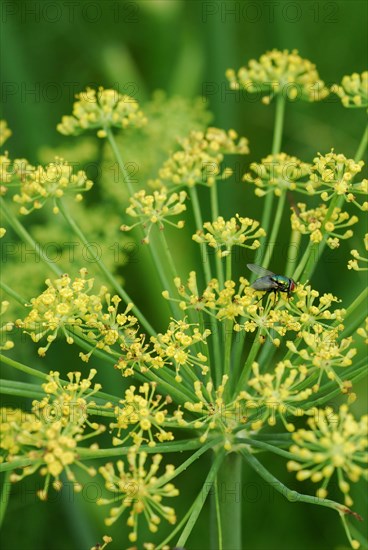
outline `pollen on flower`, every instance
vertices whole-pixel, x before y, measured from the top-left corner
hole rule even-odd
[[[212,222],[205,222],[203,226],[203,230],[198,230],[192,237],[194,241],[200,244],[204,243],[215,249],[220,258],[229,254],[233,246],[241,246],[253,250],[259,247],[260,243],[256,238],[265,236],[265,231],[259,227],[259,222],[252,219],[242,217],[238,214],[227,221],[221,216]]]
[[[349,107],[353,108],[360,107],[364,108],[368,107],[368,71],[365,71],[360,74],[356,73],[344,76],[340,85],[335,84],[331,87],[331,91],[339,96],[344,107]]]
[[[282,94],[290,100],[320,101],[329,95],[329,90],[320,78],[315,65],[308,60],[301,58],[297,50],[281,50],[274,49],[262,55],[259,60],[251,59],[246,67],[242,67],[236,72],[232,69],[226,70],[226,76],[230,83],[230,87],[235,90],[244,89],[249,93],[261,92],[265,94],[262,100],[264,104],[269,104],[272,98],[278,94]]]
[[[116,472],[114,465],[110,463],[100,467],[99,471],[105,480],[105,486],[108,491],[113,492],[114,497],[110,499],[100,498],[97,504],[101,505],[114,504],[110,511],[110,516],[104,520],[107,526],[117,521],[126,510],[130,513],[126,524],[131,528],[128,540],[135,542],[138,538],[138,525],[140,521],[146,521],[151,532],[157,532],[162,517],[172,525],[176,523],[176,517],[174,508],[162,504],[163,499],[179,496],[179,491],[169,480],[174,473],[174,466],[166,465],[166,471],[162,476],[157,475],[163,456],[158,454],[150,457],[151,465],[146,467],[148,455],[144,451],[137,454],[134,450],[127,455],[128,466],[120,459],[116,464]]]
[[[61,122],[57,126],[57,130],[64,135],[78,135],[86,130],[93,129],[97,130],[97,136],[103,138],[107,135],[106,130],[112,127],[123,129],[130,127],[135,127],[139,128],[146,124],[147,121],[139,107],[138,102],[132,97],[127,95],[123,95],[112,89],[105,89],[101,87],[97,90],[87,88],[87,90],[76,95],[77,100],[73,106],[73,112],[72,116],[63,116]]]
[[[131,204],[126,210],[127,214],[134,218],[139,218],[138,222],[130,226],[122,225],[120,229],[123,231],[128,231],[139,225],[142,225],[146,234],[145,241],[148,244],[149,238],[153,225],[157,224],[158,228],[162,231],[165,223],[180,229],[184,227],[184,221],[172,222],[169,218],[179,215],[186,210],[185,202],[187,195],[185,191],[181,191],[177,193],[168,194],[166,187],[159,190],[154,191],[152,195],[148,195],[144,189],[136,193],[129,199]]]
[[[294,455],[294,459],[288,462],[287,466],[289,471],[296,471],[297,480],[309,479],[316,483],[322,482],[322,486],[318,490],[319,496],[324,499],[327,495],[327,488],[334,473],[336,472],[338,485],[344,496],[346,506],[351,506],[353,502],[350,494],[350,482],[357,482],[361,476],[366,476],[368,472],[363,466],[366,461],[368,416],[363,416],[358,422],[349,411],[347,405],[342,405],[336,414],[331,407],[324,409],[315,409],[312,416],[306,420],[310,429],[299,429],[292,436],[294,442],[289,451]]]

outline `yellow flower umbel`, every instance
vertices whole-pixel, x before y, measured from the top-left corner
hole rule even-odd
[[[198,325],[189,323],[185,320],[173,320],[170,324],[166,332],[150,338],[154,351],[158,356],[151,359],[153,368],[158,359],[162,366],[168,364],[174,365],[176,372],[176,381],[181,383],[182,379],[179,373],[181,368],[194,367],[199,367],[203,375],[207,374],[209,370],[207,363],[208,359],[201,351],[196,353],[193,349],[199,344],[205,344],[208,337],[212,332],[208,329],[201,331]]]
[[[338,485],[344,496],[346,505],[351,506],[353,502],[349,494],[350,488],[349,482],[358,482],[361,476],[368,478],[368,470],[362,466],[367,463],[367,455],[368,435],[367,431],[368,421],[368,416],[363,416],[359,421],[355,420],[346,405],[342,405],[336,415],[332,408],[320,409],[315,409],[312,417],[307,420],[310,429],[300,429],[291,436],[295,442],[290,449],[295,458],[287,463],[288,470],[297,472],[296,476],[299,481],[309,479],[316,483],[322,482],[321,486],[316,493],[319,498],[326,498],[328,493],[327,488],[332,477],[336,471]]]
[[[185,186],[189,188],[199,184],[207,186],[212,186],[217,179],[225,179],[231,176],[232,170],[228,168],[222,170],[221,165],[226,154],[249,154],[248,143],[247,138],[238,138],[237,133],[233,130],[226,131],[215,128],[208,128],[206,132],[196,131],[192,131],[187,138],[179,141],[180,149],[172,154],[159,171],[158,178],[150,182],[152,186],[157,187],[167,186],[169,188],[176,188]]]
[[[350,252],[354,259],[353,260],[349,260],[348,265],[348,269],[350,270],[361,271],[367,271],[368,269],[368,265],[363,265],[368,263],[368,257],[364,257],[360,254],[359,254],[358,250],[355,249],[350,251]],[[368,252],[368,233],[366,233],[364,237],[364,247],[367,252]],[[358,262],[364,262],[362,266],[359,266]]]
[[[131,204],[126,210],[127,214],[135,218],[139,218],[139,221],[131,226],[123,225],[119,228],[123,231],[129,231],[138,225],[142,225],[146,234],[144,240],[145,244],[149,242],[149,238],[153,225],[157,224],[159,229],[163,231],[165,223],[180,229],[184,227],[184,221],[180,220],[176,224],[167,218],[178,215],[186,210],[185,202],[187,195],[185,191],[168,195],[166,188],[161,188],[160,190],[154,191],[152,195],[148,195],[144,189],[136,193],[129,199]]]
[[[260,197],[272,192],[277,196],[288,190],[297,190],[302,192],[305,191],[306,177],[310,172],[310,164],[305,163],[295,157],[287,155],[286,153],[281,153],[274,155],[269,155],[263,159],[260,164],[254,162],[250,165],[250,169],[255,173],[246,173],[242,180],[256,185],[255,194]]]
[[[329,322],[339,322],[335,326],[337,332],[344,329],[343,322],[346,310],[342,308],[338,308],[331,311],[331,304],[341,302],[337,297],[330,293],[325,293],[321,295],[318,291],[314,289],[309,285],[298,285],[294,293],[294,300],[288,302],[288,308],[296,321],[300,322],[300,327],[303,331],[310,332],[314,334],[320,334],[326,329],[331,328]]]
[[[355,348],[351,348],[352,337],[345,338],[339,341],[336,329],[332,329],[324,331],[319,334],[314,334],[303,331],[301,334],[303,343],[306,347],[298,347],[294,341],[287,341],[286,345],[292,353],[299,355],[301,359],[301,365],[310,375],[318,373],[318,381],[312,388],[318,391],[321,380],[324,374],[331,380],[336,381],[344,393],[350,390],[352,384],[348,381],[342,381],[336,372],[335,368],[346,368],[352,364],[352,358],[356,355],[357,351]]]
[[[73,106],[73,116],[62,116],[62,122],[57,125],[57,130],[64,135],[77,135],[86,130],[97,129],[97,135],[102,138],[106,137],[108,129],[112,127],[125,129],[129,127],[141,127],[146,123],[146,119],[141,111],[137,102],[133,97],[126,95],[122,95],[115,90],[100,87],[97,91],[88,87],[86,91],[76,95],[77,99]]]
[[[331,91],[339,96],[344,107],[357,108],[361,107],[364,108],[368,107],[368,71],[364,71],[362,74],[354,73],[348,76],[344,76],[340,85],[335,84],[331,87]]]
[[[125,349],[131,342],[137,331],[137,318],[127,314],[132,307],[130,303],[123,313],[118,313],[118,305],[121,300],[117,295],[111,297],[106,287],[102,286],[98,294],[92,294],[94,279],[86,279],[87,269],[80,269],[80,276],[73,280],[66,274],[53,281],[46,279],[47,288],[40,296],[31,300],[32,309],[25,319],[16,321],[16,325],[28,332],[34,342],[38,342],[46,335],[47,345],[38,349],[39,356],[44,356],[60,331],[65,337],[68,344],[74,344],[74,335],[81,337],[86,340],[93,346],[89,353],[79,353],[82,360],[87,362],[93,352],[94,348],[102,349],[110,354],[113,344],[119,344],[121,349]]]
[[[3,145],[12,134],[12,131],[8,128],[7,123],[8,122],[4,120],[0,120],[0,147],[3,146]]]
[[[306,203],[297,203],[298,211],[293,210],[291,217],[291,225],[292,229],[304,235],[308,234],[312,243],[320,243],[324,239],[324,235],[328,235],[327,244],[332,249],[339,247],[339,239],[348,239],[352,237],[353,233],[352,229],[346,229],[360,221],[356,215],[351,216],[346,212],[342,212],[340,207],[336,207],[331,211],[327,218],[328,208],[324,203],[316,208],[308,209]]]
[[[235,429],[246,423],[247,419],[245,412],[244,398],[241,394],[234,398],[228,404],[224,398],[224,393],[229,377],[224,374],[220,385],[215,389],[212,380],[205,385],[198,381],[194,382],[194,392],[199,401],[193,402],[185,402],[184,408],[199,417],[188,423],[183,417],[183,412],[179,409],[174,413],[179,423],[183,426],[192,427],[201,432],[200,441],[205,442],[211,432],[212,435],[221,434],[223,437],[223,445],[227,452],[231,450],[236,437],[236,433]]]
[[[226,76],[230,83],[230,87],[235,90],[243,89],[250,93],[266,93],[262,99],[263,103],[268,104],[276,94],[282,94],[290,100],[301,99],[307,101],[318,101],[323,99],[330,93],[320,78],[315,65],[308,60],[301,58],[297,50],[282,50],[273,49],[261,56],[259,60],[250,60],[247,67],[241,67],[237,73],[232,69],[226,70]]]
[[[199,244],[204,243],[215,249],[218,256],[223,257],[229,255],[233,246],[240,246],[253,250],[259,247],[260,243],[256,238],[265,236],[265,231],[259,227],[259,222],[249,218],[244,218],[237,214],[228,221],[226,221],[221,216],[212,222],[206,222],[203,226],[204,230],[198,230],[192,239]],[[253,241],[250,245],[247,241]]]
[[[147,457],[147,452],[136,453],[133,451],[128,454],[128,469],[121,459],[116,463],[117,473],[112,462],[98,468],[105,481],[105,488],[114,494],[113,499],[98,499],[97,505],[115,504],[110,511],[110,517],[105,520],[106,525],[112,525],[123,514],[125,510],[129,510],[129,517],[126,524],[132,529],[129,535],[130,542],[136,542],[138,537],[138,527],[139,519],[145,519],[151,532],[156,533],[162,517],[171,524],[176,524],[175,510],[161,503],[164,498],[177,496],[179,492],[172,483],[166,482],[165,478],[171,477],[175,470],[173,465],[167,465],[165,474],[157,478],[157,474],[163,455],[154,455],[149,470],[146,465]]]
[[[2,155],[0,155],[0,182],[1,186],[0,193],[3,197],[9,190],[14,189],[18,190],[21,185],[25,180],[28,175],[35,171],[35,167],[29,164],[29,162],[25,159],[10,159],[7,151]]]
[[[82,193],[89,191],[93,185],[92,181],[88,179],[86,173],[81,170],[74,174],[72,166],[67,162],[61,158],[56,157],[55,161],[45,166],[29,167],[21,181],[19,193],[13,196],[13,200],[18,204],[22,205],[19,212],[24,215],[28,214],[34,210],[42,208],[49,199],[54,203],[53,212],[58,214],[59,210],[56,201],[66,194],[72,194],[78,203],[83,199]]]
[[[118,430],[118,437],[114,437],[113,442],[114,445],[122,445],[130,437],[132,438],[135,446],[138,447],[143,443],[147,443],[151,448],[156,445],[155,437],[159,442],[170,441],[174,439],[172,432],[165,430],[164,425],[169,411],[164,407],[172,401],[168,395],[165,399],[162,396],[155,393],[156,387],[156,383],[145,383],[139,387],[137,394],[135,386],[131,386],[125,392],[125,397],[114,410],[116,421],[110,424],[110,428]],[[128,434],[121,440],[121,430],[129,430]]]
[[[44,488],[38,492],[38,496],[44,501],[47,497],[47,493],[51,480],[54,488],[59,491],[62,486],[60,479],[61,473],[65,471],[68,480],[73,483],[74,490],[78,492],[82,489],[70,467],[74,464],[85,470],[91,476],[95,475],[95,468],[87,468],[80,462],[77,445],[85,439],[96,436],[104,431],[104,427],[89,420],[89,408],[96,405],[90,398],[102,387],[97,383],[92,387],[91,382],[97,371],[92,369],[88,377],[83,379],[81,373],[77,372],[68,374],[69,383],[65,384],[61,383],[58,372],[50,372],[47,382],[42,385],[44,391],[46,395],[41,401],[33,401],[31,414],[7,409],[4,427],[5,436],[0,445],[8,454],[7,461],[19,458],[27,458],[31,460],[31,465],[23,467],[22,474],[12,473],[10,477],[11,482],[16,482],[40,469],[40,475],[45,476]],[[91,428],[91,432],[85,433],[87,425]]]
[[[304,410],[297,404],[303,404],[312,393],[312,388],[306,388],[302,389],[306,374],[302,369],[294,368],[289,360],[278,362],[273,373],[260,374],[258,362],[252,364],[253,377],[247,383],[252,390],[241,392],[241,396],[247,399],[247,409],[249,410],[253,407],[257,410],[251,425],[252,429],[260,429],[266,421],[270,426],[274,426],[278,418],[280,418],[286,429],[291,432],[295,429],[294,424],[287,419],[287,415],[298,417],[304,415]]]
[[[355,194],[367,195],[368,191],[368,180],[365,179],[357,183],[352,182],[353,178],[361,171],[364,164],[363,161],[356,162],[352,159],[348,159],[342,154],[337,154],[332,151],[324,155],[319,154],[314,158],[311,170],[310,182],[307,183],[306,190],[311,194],[319,194],[324,202],[335,196],[342,196],[348,203],[352,202],[359,208],[364,211],[368,210],[368,201],[365,201],[361,206],[356,200]]]

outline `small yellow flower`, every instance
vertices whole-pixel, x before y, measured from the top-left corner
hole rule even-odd
[[[8,333],[12,331],[14,327],[14,322],[6,322],[0,326],[0,351],[8,351],[14,347],[14,342],[8,338]],[[1,318],[4,315],[8,309],[10,303],[6,300],[1,302],[0,315]]]
[[[177,193],[168,194],[166,188],[161,188],[160,190],[154,191],[152,195],[148,195],[144,189],[136,193],[129,199],[131,204],[126,211],[129,215],[135,218],[139,218],[139,221],[131,226],[123,225],[119,228],[123,231],[129,231],[139,225],[143,225],[146,235],[144,242],[149,243],[149,236],[152,229],[153,225],[157,224],[160,230],[164,229],[165,223],[177,228],[184,228],[184,221],[180,221],[175,223],[167,218],[179,215],[186,210],[185,202],[187,195],[185,191],[181,191]]]
[[[159,171],[158,179],[150,181],[151,186],[160,188],[164,186],[169,188],[192,187],[199,184],[211,187],[217,179],[225,179],[231,176],[232,172],[228,167],[222,170],[221,166],[226,154],[245,154],[249,153],[247,138],[239,138],[234,130],[225,131],[217,128],[208,128],[205,132],[197,131],[192,131],[188,137],[179,141],[180,149],[172,154]]]
[[[300,57],[297,50],[282,50],[273,49],[262,55],[259,60],[250,60],[247,67],[241,67],[237,73],[232,69],[226,70],[226,75],[232,89],[243,89],[250,93],[264,93],[263,103],[268,104],[276,94],[283,94],[285,98],[292,100],[301,99],[307,101],[319,101],[328,96],[329,91],[321,80],[314,64],[307,60]]]
[[[260,164],[254,162],[249,166],[253,173],[246,173],[243,177],[243,181],[249,182],[255,185],[255,194],[260,197],[272,192],[277,196],[288,190],[297,190],[300,192],[305,192],[306,179],[310,172],[310,165],[302,161],[295,157],[287,155],[286,153],[273,154],[269,155],[263,159]]]
[[[296,477],[300,481],[308,479],[315,483],[323,482],[321,486],[316,493],[318,497],[323,498],[327,497],[327,488],[334,473],[336,472],[338,485],[344,496],[346,505],[351,506],[353,502],[349,494],[350,488],[350,482],[358,482],[361,476],[367,477],[368,471],[363,466],[367,461],[367,450],[368,440],[367,436],[368,416],[363,416],[359,421],[355,420],[346,405],[342,405],[338,413],[334,413],[333,409],[329,407],[325,409],[315,409],[312,417],[307,420],[310,429],[300,429],[292,435],[294,442],[289,451],[295,455],[294,460],[289,461],[287,466],[289,471],[297,471]]]
[[[287,430],[291,432],[295,429],[294,424],[286,417],[289,415],[296,417],[302,416],[304,411],[299,405],[306,401],[312,393],[312,388],[303,388],[303,383],[306,377],[306,373],[299,369],[293,367],[290,361],[286,360],[278,363],[275,368],[274,373],[267,373],[261,374],[258,363],[253,363],[252,367],[253,377],[247,383],[251,390],[241,391],[241,396],[247,399],[247,408],[255,407],[256,413],[252,421],[252,428],[258,429],[266,422],[273,427],[279,417]]]
[[[97,406],[90,398],[102,387],[98,383],[93,386],[91,382],[97,370],[91,370],[89,376],[83,379],[80,372],[68,373],[69,382],[65,384],[61,383],[58,372],[50,372],[47,381],[42,387],[45,393],[45,397],[41,401],[33,400],[31,413],[7,409],[3,411],[3,425],[2,430],[5,434],[0,443],[0,447],[6,451],[8,461],[22,457],[32,460],[31,465],[23,467],[22,473],[12,473],[10,478],[12,482],[16,482],[39,470],[41,475],[45,477],[44,488],[38,492],[38,496],[44,501],[47,497],[48,488],[51,481],[54,488],[59,491],[62,486],[60,479],[61,472],[65,472],[67,479],[73,483],[75,491],[80,491],[81,487],[70,467],[75,465],[87,471],[90,476],[96,475],[93,467],[87,469],[80,461],[77,447],[83,440],[101,434],[105,428],[89,420],[90,408]],[[85,433],[87,427],[91,428],[91,432]]]
[[[364,265],[368,263],[368,257],[363,257],[356,249],[350,251],[351,255],[353,256],[354,260],[349,260],[348,265],[348,270],[363,271],[367,271],[368,269],[368,265],[366,266]],[[364,237],[364,247],[367,252],[368,252],[368,233],[366,233]],[[361,264],[360,266],[358,262],[363,262],[362,266]]]
[[[330,235],[327,240],[328,246],[333,249],[339,247],[339,239],[347,239],[352,237],[353,233],[352,229],[346,229],[360,221],[356,215],[351,216],[346,212],[342,212],[340,207],[335,207],[331,213],[325,203],[313,209],[307,209],[306,203],[297,203],[297,211],[293,210],[291,217],[291,226],[294,231],[297,231],[303,235],[309,234],[311,241],[315,243],[321,242],[326,234]]]
[[[0,147],[3,146],[3,145],[12,134],[12,131],[8,128],[7,123],[8,122],[4,120],[0,120]]]
[[[85,92],[76,95],[77,99],[73,106],[73,116],[62,116],[62,122],[57,125],[57,130],[64,135],[77,135],[86,130],[93,129],[97,129],[97,135],[102,138],[107,136],[106,130],[112,127],[125,129],[129,127],[141,127],[146,124],[146,119],[140,110],[137,101],[132,97],[127,95],[123,95],[114,90],[101,87],[97,91],[88,87]]]
[[[130,542],[136,542],[138,537],[138,521],[145,519],[151,532],[156,533],[162,517],[172,525],[176,523],[176,517],[174,508],[161,504],[163,499],[178,496],[179,492],[171,482],[165,482],[165,478],[169,479],[174,473],[174,466],[167,464],[165,474],[161,476],[156,476],[163,456],[159,454],[152,456],[150,468],[145,467],[148,455],[144,452],[137,453],[132,450],[128,455],[128,469],[121,459],[116,463],[117,473],[113,464],[109,463],[99,468],[99,471],[105,480],[105,486],[107,490],[114,493],[114,497],[110,499],[99,499],[98,505],[114,504],[110,511],[110,516],[104,520],[107,525],[112,525],[125,511],[129,509],[129,517],[126,524],[132,529],[129,535]]]
[[[359,204],[356,199],[356,194],[363,195],[367,195],[368,191],[368,180],[363,180],[357,183],[353,183],[354,177],[361,172],[364,162],[362,161],[356,162],[352,159],[349,159],[342,154],[336,154],[333,150],[325,155],[318,154],[314,159],[311,169],[310,181],[306,184],[306,189],[309,194],[319,194],[323,201],[328,201],[334,196],[343,196],[348,203],[352,202],[360,209],[364,211],[368,209],[368,201]]]
[[[244,218],[237,214],[228,221],[226,221],[221,216],[212,222],[206,222],[203,226],[203,230],[198,230],[193,239],[195,242],[208,244],[210,247],[215,248],[219,257],[227,256],[230,253],[233,246],[241,246],[253,250],[259,247],[260,243],[256,238],[265,236],[265,231],[259,227],[259,222],[249,218]],[[252,240],[251,244],[247,243]]]
[[[164,406],[171,402],[171,398],[167,395],[165,399],[162,396],[155,393],[156,388],[156,384],[152,384],[145,383],[138,388],[138,393],[136,393],[136,388],[132,385],[125,393],[125,398],[119,402],[119,406],[115,407],[114,413],[117,420],[110,424],[110,428],[119,430],[113,441],[113,445],[122,445],[128,437],[132,438],[135,446],[139,447],[142,443],[146,443],[153,448],[156,444],[155,437],[159,442],[170,441],[174,439],[172,432],[166,430],[164,426],[166,422],[168,411]],[[121,440],[121,431],[129,429],[128,435]]]
[[[73,173],[73,167],[61,158],[56,157],[54,162],[50,163],[46,167],[41,166],[33,167],[27,166],[22,175],[20,183],[19,193],[14,195],[13,199],[16,203],[21,204],[20,213],[26,215],[36,209],[41,209],[50,198],[54,204],[53,212],[58,213],[58,209],[56,201],[66,194],[74,194],[75,199],[78,203],[82,198],[82,193],[90,190],[93,185],[92,181],[88,179],[84,171],[80,170],[76,173]]]
[[[355,108],[360,107],[364,108],[368,107],[368,71],[365,71],[360,74],[356,73],[344,76],[340,85],[334,84],[331,88],[331,92],[337,94],[341,99],[342,105],[345,107]]]

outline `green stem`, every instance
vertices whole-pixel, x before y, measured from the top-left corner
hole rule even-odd
[[[287,261],[284,272],[288,277],[292,270],[293,265],[295,265],[297,261],[299,248],[301,237],[301,232],[294,230],[292,230],[291,233],[290,241],[287,254]]]
[[[214,183],[210,189],[211,205],[211,209],[212,221],[216,220],[219,216],[218,199],[217,188],[217,184],[216,179]],[[216,254],[215,255],[216,269],[217,273],[217,277],[219,281],[220,288],[223,288],[224,284],[224,278],[223,265],[221,259],[221,257]]]
[[[279,153],[281,149],[282,137],[284,122],[286,101],[282,93],[277,95],[276,102],[275,119],[272,149],[272,154],[275,155]],[[268,234],[271,221],[272,210],[274,198],[273,190],[266,195],[262,219],[261,226],[265,231]],[[258,249],[256,254],[255,263],[262,264],[264,256],[264,247],[261,245]],[[264,242],[264,237],[261,239],[261,243]]]
[[[219,470],[217,478],[217,482],[220,498],[220,514],[221,528],[223,540],[223,550],[242,550],[242,460],[240,455],[236,453],[230,453],[225,458]]]
[[[367,148],[368,142],[368,127],[366,126],[364,131],[360,142],[355,156],[354,158],[355,162],[359,162],[364,156],[365,150]]]
[[[255,339],[253,343],[245,363],[235,391],[235,395],[241,391],[245,386],[247,380],[253,363],[262,344],[261,338],[261,329],[259,329],[256,334]]]
[[[328,499],[325,499],[302,494],[288,488],[275,477],[251,454],[246,449],[241,449],[241,453],[248,464],[269,484],[291,502],[302,502],[324,506],[332,509],[336,511],[340,514],[349,513],[350,511],[346,506]]]
[[[58,200],[58,206],[60,211],[71,228],[81,241],[94,259],[99,268],[113,287],[120,295],[126,304],[133,303],[131,298],[110,272],[100,257],[95,253],[94,249],[90,247],[87,239],[82,231],[68,212],[61,200]],[[137,317],[141,324],[150,335],[155,335],[156,333],[153,328],[136,305],[133,305],[132,311],[136,317]]]
[[[11,288],[5,283],[2,281],[0,281],[0,287],[8,294],[12,297],[20,304],[25,307],[30,302],[27,300]]]
[[[59,266],[50,260],[47,256],[43,251],[41,246],[34,240],[22,224],[18,220],[8,207],[5,201],[0,197],[0,204],[6,219],[13,229],[23,241],[31,247],[36,253],[39,259],[40,259],[57,275],[61,275],[63,272]]]
[[[126,169],[121,155],[114,136],[110,128],[106,128],[106,132],[108,140],[115,156],[123,176],[124,181],[128,189],[130,195],[133,196],[135,192],[133,186],[131,179]]]
[[[269,266],[276,243],[277,238],[284,209],[286,197],[286,192],[284,191],[279,198],[275,216],[273,222],[272,229],[267,245],[267,251],[262,263],[262,267],[266,268]]]
[[[41,372],[16,361],[5,355],[1,354],[0,355],[0,361],[10,366],[28,374],[44,380],[47,380],[47,374]]]
[[[192,204],[196,227],[198,231],[203,231],[203,223],[199,201],[196,187],[189,187],[189,192]],[[205,276],[205,280],[207,284],[212,279],[210,263],[209,262],[209,257],[207,253],[206,244],[202,243],[200,245],[201,255],[204,271]]]
[[[224,457],[224,451],[220,451],[213,462],[210,470],[208,474],[201,490],[195,500],[192,507],[192,512],[186,525],[175,547],[184,547],[188,539],[199,516],[205,502],[206,498],[213,487],[216,476],[222,461]],[[237,549],[231,549],[234,550],[239,550]]]
[[[3,489],[1,494],[0,511],[0,528],[2,526],[6,512],[8,504],[11,488],[10,475],[10,471],[9,471],[5,473],[3,483]]]

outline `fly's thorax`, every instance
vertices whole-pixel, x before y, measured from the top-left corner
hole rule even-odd
[[[281,290],[282,289],[288,290],[290,286],[290,279],[287,277],[283,275],[274,275],[272,278]]]

